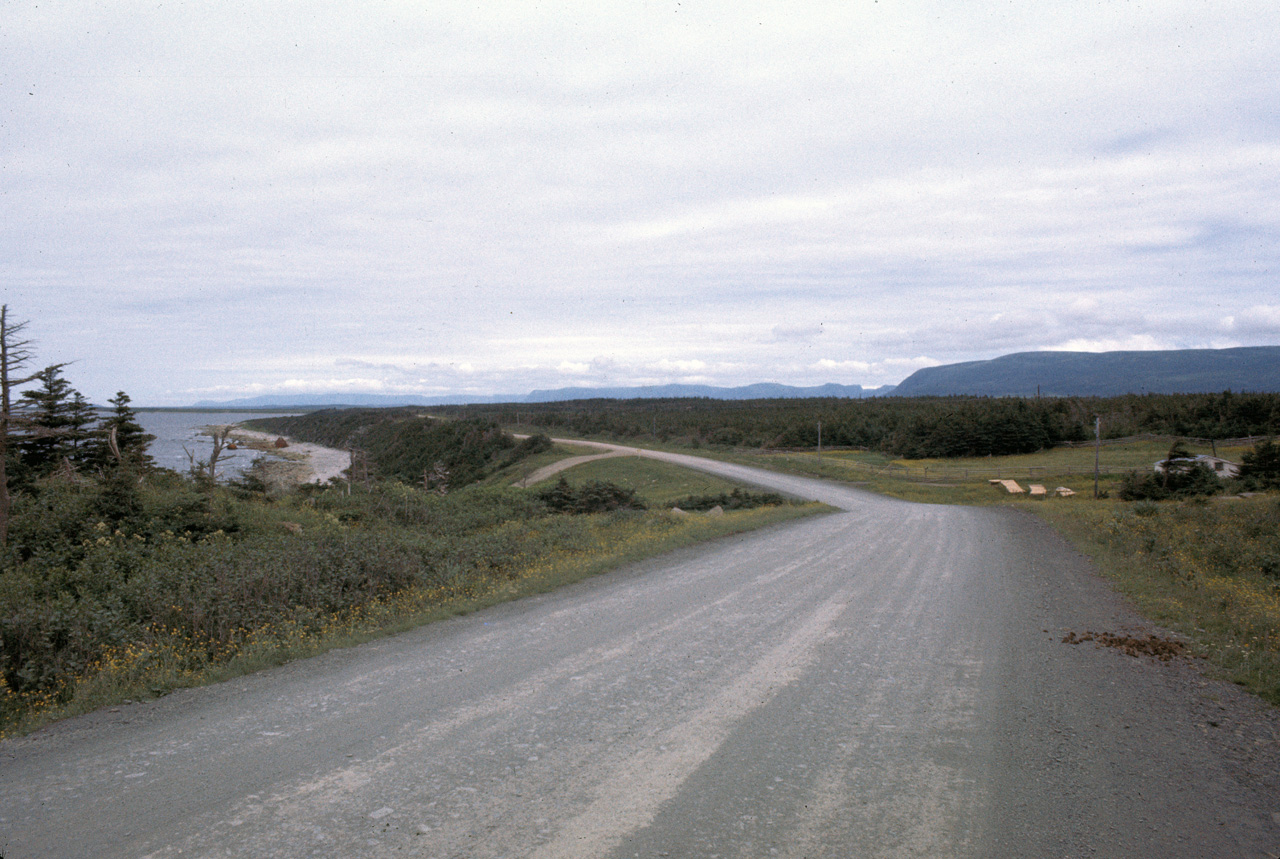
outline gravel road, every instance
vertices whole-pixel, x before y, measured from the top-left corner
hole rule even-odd
[[[1049,528],[1013,510],[914,505],[833,485],[701,461],[699,466],[835,505],[843,511],[688,549],[547,594],[216,686],[99,712],[0,745],[0,853],[4,858],[144,856],[487,857],[1266,857],[1280,854],[1280,718],[1232,686],[1205,679],[1188,662],[1135,658],[1110,647],[1062,642],[1068,633],[1149,631]]]

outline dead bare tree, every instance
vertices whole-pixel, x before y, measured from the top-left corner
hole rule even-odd
[[[372,482],[372,471],[371,462],[368,452],[359,448],[349,447],[350,464],[347,470],[348,482],[348,494],[349,496],[351,483],[358,479],[364,484],[367,491],[370,487]]]
[[[430,469],[424,469],[423,476],[423,488],[428,491],[434,491],[441,496],[447,494],[449,487],[450,472],[442,461],[436,461]]]
[[[225,427],[215,428],[211,434],[213,442],[213,447],[208,462],[208,474],[211,481],[216,481],[216,471],[218,459],[225,448],[232,428],[231,426],[223,426]]]
[[[29,429],[30,421],[13,410],[12,394],[18,388],[38,378],[41,371],[23,376],[22,372],[34,356],[32,341],[21,338],[28,322],[13,323],[9,321],[7,305],[0,305],[0,545],[6,544],[12,503],[8,485],[7,462],[12,434],[16,428]]]
[[[195,453],[184,445],[183,449],[188,458],[190,474],[194,477],[206,477],[211,482],[215,482],[217,477],[217,465],[222,452],[227,449],[228,439],[233,428],[232,426],[214,427],[209,434],[212,440],[213,447],[208,458],[203,460],[197,460]]]
[[[124,458],[118,443],[118,434],[116,426],[112,426],[108,433],[107,442],[110,453],[118,465],[124,464]]]

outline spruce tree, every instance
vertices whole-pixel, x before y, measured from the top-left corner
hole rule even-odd
[[[132,399],[123,391],[118,391],[116,396],[108,401],[113,407],[113,412],[101,423],[95,459],[104,467],[126,466],[138,470],[149,470],[155,468],[155,461],[146,451],[156,436],[147,433],[137,421],[135,412],[130,405]]]
[[[12,395],[19,387],[37,379],[37,374],[21,375],[34,355],[32,342],[22,337],[28,322],[10,322],[7,305],[0,305],[0,547],[7,542],[11,503],[10,484],[13,474],[11,468],[17,465],[16,434],[26,427],[26,420],[17,413]]]
[[[64,460],[70,460],[75,450],[74,436],[76,419],[73,415],[73,402],[77,394],[61,373],[60,366],[45,367],[36,377],[40,387],[22,392],[19,407],[27,421],[27,432],[17,443],[25,466],[38,475],[48,475],[63,465]]]
[[[96,410],[80,392],[74,390],[68,411],[68,441],[71,449],[70,454],[71,461],[78,466],[92,464],[94,452],[94,441],[96,434],[92,427],[100,420]]]

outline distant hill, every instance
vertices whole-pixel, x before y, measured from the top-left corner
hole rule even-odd
[[[632,399],[704,398],[728,400],[808,398],[822,397],[857,398],[882,395],[882,389],[865,389],[857,385],[828,384],[810,387],[798,387],[769,383],[758,383],[751,385],[731,388],[697,385],[674,384],[655,386],[600,388],[565,388],[533,391],[517,402],[551,402],[597,398]]]
[[[422,405],[457,404],[453,401],[436,400],[420,396],[390,395],[370,395],[346,393],[328,394],[280,395],[270,394],[224,401],[205,400],[194,403],[190,408],[203,409],[254,409],[273,408],[306,409],[345,407],[386,407]],[[479,398],[458,400],[457,402],[489,402]]]
[[[506,403],[539,403],[601,398],[624,399],[706,398],[727,400],[808,398],[819,397],[861,398],[871,396],[883,396],[893,391],[893,386],[869,389],[856,385],[828,384],[810,387],[798,387],[769,383],[756,384],[733,388],[676,384],[656,386],[593,388],[577,387],[535,391],[525,394],[478,396],[454,395],[445,396],[354,394],[263,395],[226,401],[199,401],[191,408],[227,409],[369,407],[452,405]]]
[[[1126,351],[1096,353],[1051,351],[1016,353],[989,360],[959,363],[918,370],[897,386],[895,396],[977,395],[982,396],[1113,396],[1135,393],[1203,393],[1230,390],[1241,392],[1280,392],[1280,345],[1212,350]]]

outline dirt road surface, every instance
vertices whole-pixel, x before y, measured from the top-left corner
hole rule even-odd
[[[1098,580],[1087,564],[1036,519],[1010,510],[914,505],[827,484],[703,462],[702,467],[836,505],[842,511],[677,552],[547,594],[220,685],[99,712],[0,745],[0,854],[9,859],[60,857],[689,857],[1263,857],[1280,855],[1280,723],[1275,713],[1229,685],[1205,679],[1185,660],[1158,661],[1069,636],[1097,633],[1144,635],[1152,631]]]

